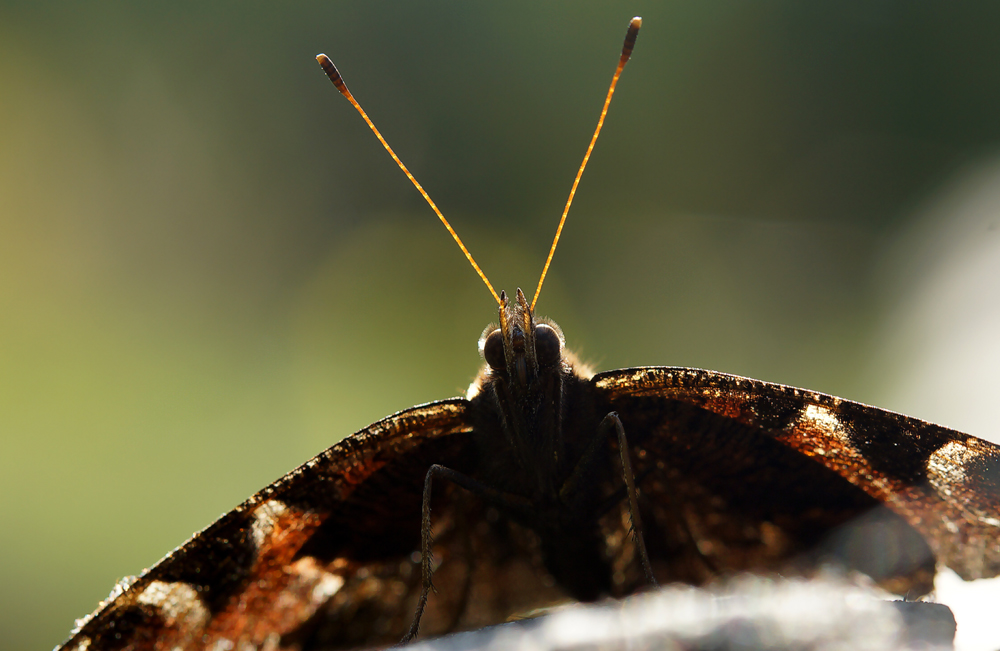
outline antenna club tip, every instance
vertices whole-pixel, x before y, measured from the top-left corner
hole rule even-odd
[[[637,37],[642,21],[642,17],[636,16],[630,22],[623,48],[620,63],[623,66],[629,59],[634,48]]]
[[[316,56],[316,60],[338,90],[342,94],[350,99],[350,95],[343,80],[341,75],[332,61],[327,55],[321,53]]]

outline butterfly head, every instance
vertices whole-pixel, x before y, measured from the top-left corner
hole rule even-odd
[[[499,325],[490,325],[483,333],[479,341],[480,354],[486,362],[491,375],[504,379],[513,387],[523,390],[530,389],[542,374],[559,369],[563,353],[564,337],[557,325],[547,320],[535,320],[532,309],[519,288],[516,294],[516,301],[512,301],[503,291],[500,295]]]

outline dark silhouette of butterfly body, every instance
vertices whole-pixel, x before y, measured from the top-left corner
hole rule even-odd
[[[611,569],[602,549],[604,538],[597,526],[597,516],[609,497],[600,490],[610,479],[605,458],[587,450],[600,442],[599,420],[605,414],[597,414],[588,377],[575,357],[563,354],[563,335],[554,323],[546,321],[537,325],[519,289],[516,301],[508,301],[501,293],[500,326],[485,331],[479,345],[487,362],[471,389],[470,414],[474,424],[472,437],[477,463],[473,473],[483,485],[497,492],[493,502],[504,514],[538,534],[544,563],[556,581],[577,599],[592,600],[611,592]]]

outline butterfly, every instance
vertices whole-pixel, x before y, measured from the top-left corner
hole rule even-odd
[[[663,367],[630,368],[596,374],[567,351],[565,336],[554,322],[536,316],[535,305],[574,195],[604,122],[614,90],[635,44],[642,19],[632,19],[595,133],[577,174],[533,299],[496,292],[435,204],[382,137],[325,54],[316,58],[338,90],[348,99],[438,216],[498,302],[498,323],[487,327],[478,343],[484,366],[465,397],[433,402],[398,412],[355,433],[258,492],[135,578],[123,580],[93,614],[81,620],[62,649],[316,649],[391,644],[405,638],[484,626],[565,601],[629,595],[659,581],[698,584],[735,572],[809,573],[828,564],[862,572],[898,594],[920,595],[930,591],[936,566],[949,566],[966,580],[1000,575],[1000,447],[937,425],[820,393],[699,369]]]

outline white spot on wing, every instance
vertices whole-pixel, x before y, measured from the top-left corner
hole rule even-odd
[[[227,639],[219,639],[208,647],[208,651],[231,651],[235,647],[235,643],[231,640]]]
[[[962,484],[966,479],[965,466],[978,455],[965,445],[956,441],[950,441],[936,450],[928,459],[927,468],[932,482],[939,491],[948,491],[947,484]]]
[[[292,599],[294,594],[304,594],[307,589],[312,608],[317,608],[326,602],[342,588],[345,582],[342,576],[330,572],[312,557],[303,557],[294,563],[290,569],[295,578],[291,587],[283,596]]]
[[[338,592],[344,584],[344,577],[326,573],[313,590],[313,599],[317,602],[324,602]]]
[[[949,441],[931,454],[927,462],[927,471],[930,484],[945,500],[956,502],[955,489],[962,490],[962,486],[970,481],[966,469],[982,456],[982,452],[972,448],[960,441]],[[969,504],[957,504],[973,515],[980,523],[995,527],[1000,527],[1000,521],[994,513],[971,508]],[[958,526],[946,520],[946,526],[957,531]]]
[[[91,639],[87,637],[83,637],[73,646],[68,648],[67,651],[85,651],[89,648],[91,643]],[[55,649],[52,651],[56,651]]]
[[[806,425],[812,424],[821,428],[826,432],[836,436],[843,440],[846,436],[843,425],[834,412],[824,406],[816,404],[808,404],[804,410],[799,423]]]
[[[138,603],[154,607],[169,621],[186,629],[202,626],[209,621],[209,612],[194,587],[187,583],[179,582],[151,581],[136,599]]]
[[[254,520],[251,526],[251,536],[257,548],[260,549],[264,544],[273,531],[277,519],[286,513],[288,509],[283,503],[277,500],[268,500],[256,508],[253,512],[253,516]]]

